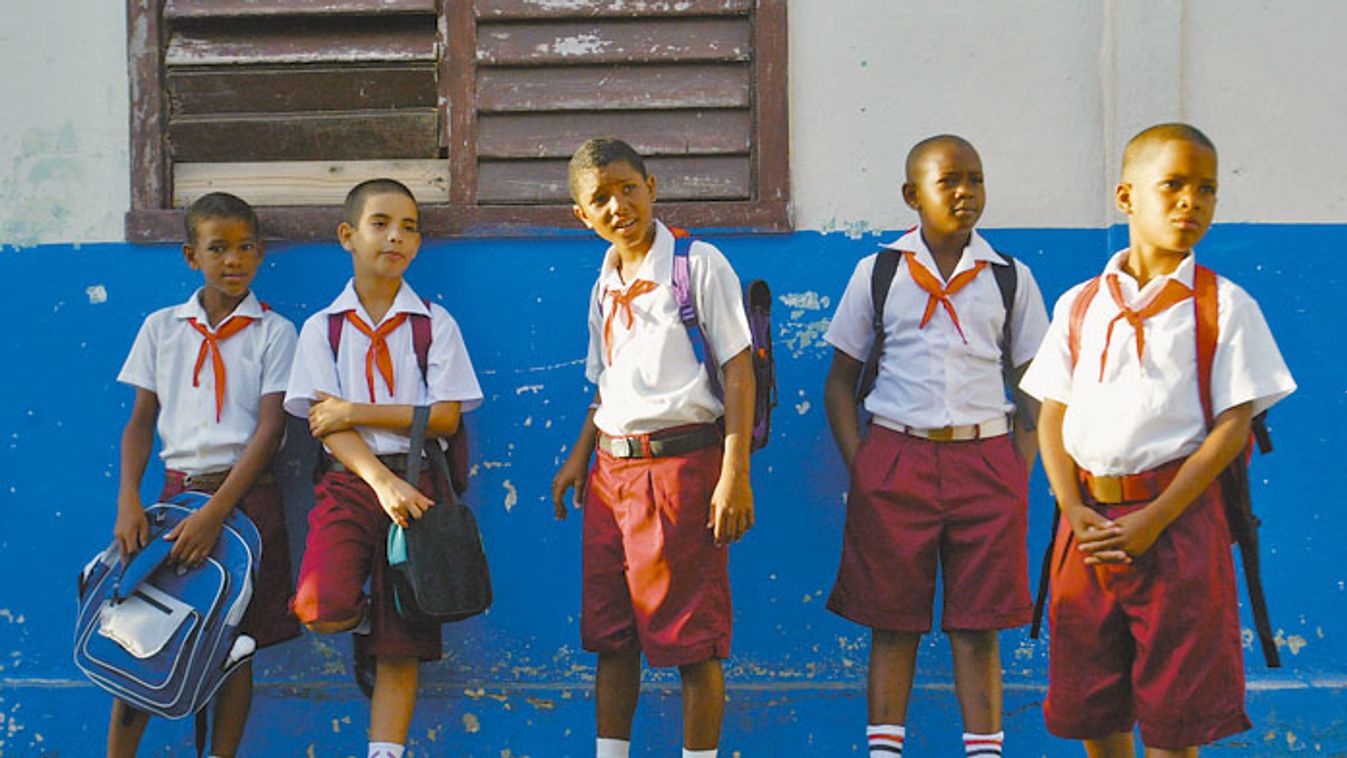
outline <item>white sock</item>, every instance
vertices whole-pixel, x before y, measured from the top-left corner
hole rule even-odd
[[[629,758],[630,742],[631,741],[613,738],[606,738],[598,737],[596,743],[596,758]]]
[[[370,742],[368,749],[368,758],[403,758],[405,747],[396,743],[380,742]]]
[[[718,752],[718,748],[714,748],[705,750],[692,750],[684,748],[682,752],[683,758],[717,758]]]
[[[991,734],[983,734],[963,733],[966,756],[978,756],[982,758],[999,758],[1002,754],[1002,747],[1004,739],[1004,730]]]
[[[879,724],[881,725],[867,725],[866,732],[870,758],[900,758],[903,754],[903,746],[905,738],[905,727],[900,725]]]

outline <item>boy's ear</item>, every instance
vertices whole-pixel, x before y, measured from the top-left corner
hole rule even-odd
[[[917,195],[916,188],[914,184],[910,182],[905,182],[902,186],[902,195],[905,202],[911,209],[918,210]]]
[[[593,229],[593,225],[585,212],[581,206],[573,203],[572,208],[573,215],[583,224],[589,229]]]
[[[654,174],[648,174],[646,178],[646,182],[651,202],[655,201],[657,197],[656,188],[656,179]]]
[[[1115,205],[1120,212],[1131,216],[1132,208],[1132,204],[1131,193],[1133,189],[1131,184],[1126,182],[1121,182],[1115,186]]]
[[[350,252],[351,244],[350,242],[355,230],[348,222],[344,221],[337,226],[337,234],[338,240],[342,247]]]
[[[197,260],[195,247],[191,244],[187,244],[185,243],[182,248],[182,252],[185,260],[191,269],[199,269],[199,265]]]

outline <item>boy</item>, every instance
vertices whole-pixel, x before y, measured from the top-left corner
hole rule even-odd
[[[1132,728],[1138,721],[1147,756],[1196,756],[1199,746],[1251,727],[1243,707],[1244,683],[1239,623],[1229,535],[1216,478],[1249,439],[1250,419],[1291,392],[1295,387],[1256,303],[1239,287],[1196,266],[1192,250],[1210,225],[1216,201],[1218,156],[1207,136],[1186,124],[1162,124],[1142,131],[1127,144],[1115,205],[1128,216],[1129,247],[1112,257],[1100,278],[1069,290],[1057,303],[1049,332],[1021,386],[1043,402],[1039,430],[1044,465],[1064,518],[1056,539],[1049,614],[1051,626],[1049,691],[1044,706],[1048,729],[1059,736],[1084,740],[1089,756],[1133,756]],[[1195,332],[1204,301],[1218,306],[1218,338],[1209,364],[1209,404],[1200,397],[1201,365]],[[1088,286],[1098,295],[1080,300]]]
[[[738,279],[721,253],[708,243],[694,242],[689,249],[690,284],[709,355],[722,356],[724,402],[711,391],[707,373],[719,367],[700,363],[682,321],[671,284],[675,265],[675,235],[651,215],[656,186],[641,157],[622,140],[592,138],[577,150],[568,166],[574,216],[611,245],[590,298],[587,378],[599,388],[575,445],[551,484],[557,518],[566,518],[565,492],[574,486],[576,505],[583,503],[582,643],[597,654],[596,709],[598,758],[623,758],[628,755],[632,723],[639,695],[642,651],[652,666],[678,666],[682,682],[684,757],[716,757],[724,703],[722,659],[729,655],[732,620],[725,545],[738,540],[754,522],[749,462],[754,387],[749,332]],[[597,444],[600,453],[586,479],[589,460]]]
[[[938,561],[944,576],[943,630],[949,635],[967,755],[1001,755],[1001,683],[997,630],[1026,624],[1032,614],[1026,573],[1027,479],[1037,449],[1032,432],[1012,427],[1015,408],[1006,398],[1007,375],[1018,376],[1034,353],[1048,323],[1041,295],[1027,265],[998,255],[974,229],[985,202],[982,165],[974,147],[962,138],[943,134],[919,142],[908,153],[903,198],[919,214],[920,226],[886,247],[902,254],[883,305],[882,351],[873,390],[863,401],[872,423],[862,441],[857,408],[857,380],[876,340],[872,280],[878,254],[859,262],[824,338],[836,348],[825,387],[825,402],[832,431],[851,476],[841,563],[828,608],[871,629],[867,739],[870,756],[901,756],[907,708],[920,636],[930,630]],[[993,269],[1014,266],[1014,295],[1008,311],[1002,281],[1010,274]],[[1021,419],[1034,419],[1028,399],[1017,397]]]
[[[161,501],[188,489],[212,493],[207,503],[166,535],[174,544],[170,557],[188,568],[200,565],[212,551],[226,516],[237,506],[256,524],[264,549],[253,597],[239,628],[261,648],[299,636],[301,630],[287,610],[292,585],[281,492],[269,467],[284,432],[282,397],[295,348],[295,330],[291,322],[262,305],[249,288],[264,256],[255,213],[246,202],[228,193],[210,193],[195,201],[187,211],[183,254],[190,268],[201,271],[205,283],[185,303],[151,313],[142,326],[118,379],[136,388],[136,399],[121,441],[121,471],[115,537],[124,558],[146,545],[149,528],[138,492],[158,428],[166,474]],[[210,756],[232,758],[238,749],[249,712],[252,690],[252,663],[245,663],[219,689],[214,703]],[[113,707],[107,747],[109,756],[134,756],[149,717],[116,701]]]
[[[410,190],[394,180],[378,179],[360,183],[349,192],[337,233],[340,243],[351,255],[354,277],[332,304],[310,317],[303,325],[284,408],[291,414],[308,418],[312,434],[324,444],[326,469],[319,481],[293,610],[306,627],[320,633],[358,632],[354,637],[357,671],[374,662],[368,758],[401,758],[415,704],[419,663],[441,657],[440,625],[418,625],[403,620],[395,608],[385,542],[391,520],[405,526],[431,508],[429,471],[422,478],[420,490],[402,479],[409,446],[408,437],[415,405],[431,405],[428,437],[447,437],[457,430],[461,413],[480,405],[482,395],[457,323],[442,306],[421,300],[402,277],[419,250],[418,210]],[[413,321],[429,318],[431,336],[424,376],[416,354]],[[333,322],[340,328],[334,345]],[[369,579],[369,597],[361,589]]]

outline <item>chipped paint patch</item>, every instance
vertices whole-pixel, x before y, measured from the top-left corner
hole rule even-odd
[[[545,385],[539,384],[533,385],[524,385],[516,388],[514,393],[518,396],[527,393],[538,394],[544,389]]]
[[[795,404],[795,407],[797,414],[803,416],[810,410],[811,406],[810,402],[806,400]]]
[[[472,713],[465,713],[462,718],[464,729],[467,733],[474,734],[480,731],[480,722],[477,716]]]
[[[539,52],[550,52],[556,55],[571,57],[600,54],[614,43],[596,34],[581,34],[572,36],[555,39],[550,45],[544,44],[534,47]]]
[[[96,305],[105,303],[108,298],[106,288],[101,284],[88,287],[85,290],[90,304]]]
[[[516,488],[511,481],[507,480],[502,483],[506,491],[506,496],[504,501],[504,505],[507,512],[511,511],[518,501],[518,493]]]
[[[1292,655],[1299,655],[1300,651],[1308,645],[1307,641],[1303,636],[1297,635],[1286,635],[1283,630],[1279,629],[1274,639],[1275,644],[1279,648],[1284,648],[1290,651]]]
[[[829,308],[831,303],[829,296],[820,296],[816,291],[806,291],[802,292],[781,294],[778,298],[783,304],[792,309],[817,311]],[[793,313],[791,318],[797,318]]]
[[[823,352],[830,346],[822,338],[830,323],[830,319],[825,317],[811,322],[803,322],[793,321],[781,324],[778,333],[779,341],[791,354],[793,358],[799,358],[807,351]]]

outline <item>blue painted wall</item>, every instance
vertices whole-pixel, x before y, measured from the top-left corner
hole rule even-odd
[[[424,692],[412,730],[412,755],[543,757],[592,754],[592,657],[578,648],[579,518],[555,523],[547,497],[551,476],[573,438],[591,392],[582,373],[585,302],[602,250],[592,238],[573,236],[503,241],[436,241],[426,243],[409,276],[421,294],[439,300],[458,318],[479,372],[487,403],[472,416],[476,465],[469,500],[477,509],[492,562],[498,602],[486,616],[446,628],[445,661],[423,667]],[[117,445],[134,393],[114,380],[139,323],[150,310],[184,300],[199,282],[174,248],[104,244],[0,251],[5,379],[0,409],[0,756],[90,756],[101,752],[108,698],[83,680],[69,659],[75,576],[85,559],[108,543],[115,509]],[[774,440],[753,461],[759,524],[732,554],[736,628],[722,756],[861,754],[867,636],[823,609],[839,555],[845,477],[827,429],[820,395],[830,353],[820,337],[854,263],[881,238],[803,233],[781,236],[713,236],[743,277],[767,277],[778,295],[776,325],[781,405],[774,418]],[[1347,754],[1347,569],[1340,559],[1347,509],[1341,508],[1336,450],[1346,418],[1347,382],[1339,347],[1347,322],[1338,270],[1323,265],[1347,244],[1347,226],[1230,225],[1215,228],[1200,249],[1203,261],[1236,280],[1257,297],[1302,388],[1273,412],[1277,454],[1255,462],[1256,504],[1264,516],[1264,556],[1274,620],[1284,642],[1285,669],[1270,674],[1250,648],[1250,709],[1256,728],[1215,748],[1223,755]],[[259,690],[244,754],[271,756],[363,756],[367,707],[349,680],[347,639],[306,637],[259,656]],[[1108,250],[1123,244],[1118,230],[1029,230],[988,231],[993,243],[1030,263],[1050,300],[1101,267]],[[349,274],[347,255],[334,245],[275,246],[255,286],[265,300],[297,323],[336,294]],[[1046,677],[1046,645],[1016,630],[1002,635],[1011,755],[1073,755],[1078,750],[1045,734],[1039,709]],[[945,641],[936,634],[923,646],[909,742],[913,755],[955,755],[960,731]],[[637,717],[634,755],[674,755],[680,734],[676,679],[655,671]],[[293,547],[301,546],[307,496],[302,469],[309,449],[293,434],[277,465],[287,479]],[[147,735],[143,755],[188,755],[189,724],[157,722]],[[1040,471],[1032,487],[1030,554],[1037,557],[1045,541],[1051,503]],[[156,494],[160,473],[152,468],[143,493]]]

